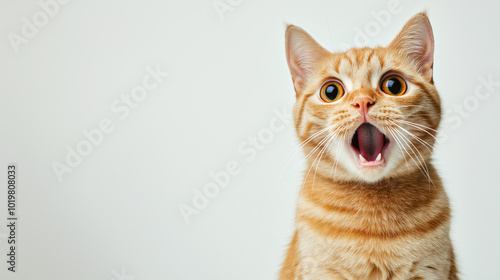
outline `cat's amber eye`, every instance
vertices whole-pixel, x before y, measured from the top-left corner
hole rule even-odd
[[[344,89],[341,83],[337,81],[329,81],[324,84],[323,85],[320,90],[320,96],[323,101],[329,103],[339,100],[344,94]]]
[[[392,74],[394,75],[389,75],[384,78],[381,83],[380,87],[383,92],[390,95],[397,96],[404,95],[402,94],[406,93],[407,88],[407,84],[406,82],[401,76]]]

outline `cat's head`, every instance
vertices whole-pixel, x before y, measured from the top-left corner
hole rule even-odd
[[[319,45],[310,35],[300,28],[292,25],[286,29],[286,55],[296,94],[297,101],[294,108],[294,117],[297,133],[301,142],[303,142],[311,173],[318,173],[339,180],[355,180],[369,182],[420,170],[426,174],[426,163],[430,158],[441,116],[441,108],[440,99],[433,83],[433,58],[434,44],[432,30],[429,20],[423,12],[410,19],[393,41],[386,47],[351,49],[345,52],[331,53]]]

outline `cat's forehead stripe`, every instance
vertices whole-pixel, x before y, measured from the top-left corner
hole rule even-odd
[[[339,74],[345,79],[345,81],[351,89],[359,87],[364,84],[369,83],[370,79],[372,75],[371,70],[368,64],[372,57],[374,52],[373,50],[361,50],[353,49],[344,54],[343,58],[341,61],[339,69]]]
[[[365,62],[366,60],[369,64],[370,63],[375,51],[372,49],[366,53],[366,55]]]
[[[329,73],[340,76],[343,80],[351,89],[360,87],[364,85],[367,86],[376,84],[379,77],[378,76],[383,74],[384,70],[387,71],[384,67],[385,62],[382,55],[378,49],[364,48],[366,49],[352,49],[342,54],[342,56],[335,60],[331,69],[335,71],[335,73]]]

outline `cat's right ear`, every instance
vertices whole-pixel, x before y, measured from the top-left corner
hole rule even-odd
[[[317,62],[330,53],[322,47],[305,31],[299,27],[292,25],[288,25],[286,30],[285,39],[286,56],[296,93],[298,94],[303,90],[311,75]]]
[[[407,58],[409,62],[415,66],[419,73],[423,75],[428,81],[432,82],[433,72],[434,39],[431,24],[425,12],[423,13],[419,13],[412,17],[405,25],[400,32],[388,47],[391,48],[397,52],[401,52],[403,56]]]

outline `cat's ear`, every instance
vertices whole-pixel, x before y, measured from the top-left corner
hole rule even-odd
[[[325,56],[330,53],[322,47],[304,30],[294,25],[289,25],[286,30],[285,39],[286,57],[294,85],[295,90],[297,94],[303,90],[311,75],[317,62],[321,60]]]
[[[432,81],[433,71],[433,64],[434,42],[432,28],[429,19],[425,13],[419,13],[410,19],[392,42],[390,43],[389,48],[391,48],[398,52],[401,52],[404,56],[408,58],[410,63],[415,66],[419,73],[425,77],[428,81]]]

